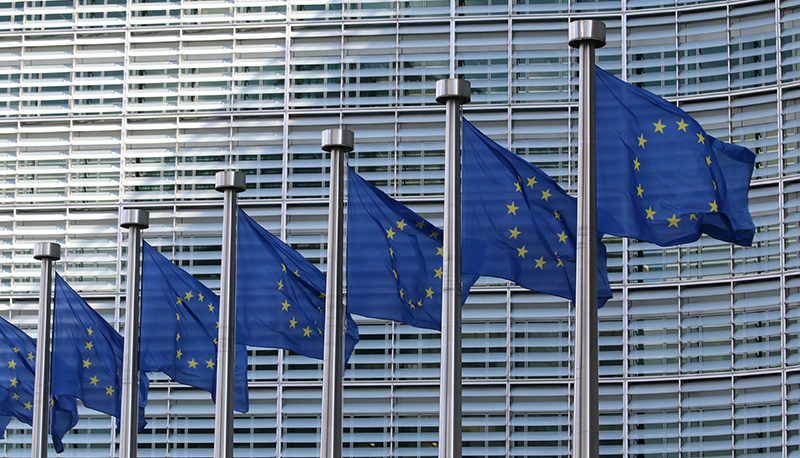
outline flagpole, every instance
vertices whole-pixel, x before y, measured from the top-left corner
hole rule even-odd
[[[471,88],[469,81],[458,79],[444,79],[436,82],[436,102],[446,105],[445,172],[443,259],[442,319],[439,434],[439,458],[461,458],[462,419],[461,352],[461,308],[462,302],[461,277],[461,105],[470,101]]]
[[[228,458],[233,456],[233,404],[234,396],[235,332],[236,316],[235,307],[236,285],[236,242],[238,211],[237,194],[246,189],[246,180],[243,172],[231,171],[221,171],[215,175],[215,190],[224,193],[222,251],[220,285],[219,320],[217,366],[215,420],[214,458]]]
[[[52,308],[51,300],[52,296],[52,270],[53,262],[60,259],[61,249],[60,244],[48,242],[37,242],[34,247],[34,259],[42,261],[41,268],[37,343],[35,373],[34,402],[33,411],[33,434],[31,446],[31,458],[46,458],[48,445],[50,384],[51,378]]]
[[[580,20],[569,24],[569,46],[579,48],[579,113],[578,146],[578,202],[576,254],[575,348],[572,458],[596,458],[599,454],[598,386],[597,263],[595,152],[595,49],[605,45],[605,23],[593,20]]]
[[[326,286],[326,310],[324,330],[324,344],[320,458],[340,458],[342,454],[342,381],[344,369],[344,328],[345,312],[343,304],[343,255],[344,183],[345,161],[347,154],[354,149],[354,133],[346,129],[328,129],[322,132],[322,150],[331,152],[329,221]]]
[[[141,231],[149,227],[149,214],[147,210],[130,209],[122,211],[120,227],[129,229],[128,248],[128,265],[126,283],[126,311],[122,381],[119,458],[137,458],[139,400],[138,396],[139,386],[139,354],[141,311],[140,307],[141,257],[142,244]]]

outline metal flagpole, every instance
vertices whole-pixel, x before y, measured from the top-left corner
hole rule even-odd
[[[141,256],[142,246],[141,231],[149,227],[149,214],[148,210],[128,209],[121,214],[120,227],[129,229],[128,250],[128,266],[126,284],[126,311],[122,383],[119,458],[137,458],[137,445],[139,402],[138,396],[139,386],[139,354],[141,311],[140,287],[141,277]]]
[[[60,244],[48,242],[37,242],[34,247],[34,259],[42,261],[40,280],[39,311],[35,374],[34,402],[33,411],[33,434],[31,446],[31,458],[46,458],[48,445],[50,384],[51,378],[52,312],[52,262],[60,259],[61,249]]]
[[[235,350],[235,331],[236,317],[235,306],[236,284],[236,242],[238,213],[237,194],[247,189],[244,172],[228,171],[217,172],[215,179],[215,190],[224,193],[224,199],[220,290],[216,393],[214,458],[229,458],[233,456],[233,417]]]
[[[439,441],[439,458],[461,458],[462,421],[461,350],[461,308],[462,302],[461,277],[461,105],[470,101],[470,82],[454,78],[436,81],[436,101],[446,105],[445,172],[443,255],[443,281],[441,355]]]
[[[324,344],[320,458],[342,458],[342,380],[344,368],[344,326],[345,312],[343,304],[343,223],[345,159],[348,153],[354,149],[354,132],[344,129],[328,129],[322,132],[322,149],[331,153],[330,189],[329,219],[328,224],[328,264],[326,280],[326,306]]]
[[[599,455],[598,386],[597,278],[597,264],[595,154],[595,49],[605,45],[605,26],[602,22],[591,20],[579,20],[571,23],[569,27],[569,46],[579,48],[579,118],[578,141],[578,202],[577,231],[575,325],[575,367],[573,436],[572,451],[573,458],[595,458]]]

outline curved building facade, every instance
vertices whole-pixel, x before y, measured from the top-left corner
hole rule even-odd
[[[324,270],[327,238],[328,159],[319,148],[323,129],[340,126],[355,131],[356,145],[349,162],[359,173],[433,222],[441,225],[443,206],[444,107],[434,101],[435,80],[456,75],[470,80],[474,92],[464,115],[481,130],[552,175],[566,190],[576,190],[577,52],[567,46],[570,20],[594,18],[606,23],[608,44],[597,52],[600,67],[681,105],[717,138],[749,147],[758,154],[749,197],[757,235],[748,249],[708,239],[669,249],[633,240],[606,238],[614,298],[600,312],[600,452],[603,457],[800,457],[800,5],[799,1],[541,0],[352,0],[11,0],[0,2],[0,314],[28,332],[35,333],[39,268],[31,253],[35,241],[58,241],[64,249],[55,269],[119,330],[125,326],[125,232],[117,226],[122,208],[149,209],[152,221],[142,237],[214,289],[219,283],[223,195],[214,191],[214,173],[229,167],[246,172],[248,190],[238,196],[243,209]],[[569,301],[530,292],[499,279],[481,278],[463,310],[464,457],[565,457],[570,455],[574,311]],[[437,455],[439,334],[396,323],[359,319],[361,339],[344,375],[344,456],[415,457]],[[251,410],[235,418],[235,457],[318,457],[321,362],[279,350],[252,348],[249,356]],[[152,374],[147,431],[140,435],[140,457],[211,457],[215,411],[209,395]],[[117,435],[110,417],[83,408],[79,426],[65,437],[67,457],[113,456]],[[29,456],[30,428],[13,421],[2,444],[2,456]]]

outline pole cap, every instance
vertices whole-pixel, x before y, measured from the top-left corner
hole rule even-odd
[[[149,227],[149,211],[141,209],[124,209],[120,218],[120,227],[125,228],[136,228],[145,229]]]
[[[580,20],[569,23],[569,45],[574,48],[579,48],[583,42],[587,42],[598,48],[605,46],[606,42],[606,27],[603,22],[595,20]]]
[[[37,242],[34,246],[34,259],[39,260],[43,260],[47,259],[54,260],[60,260],[61,248],[58,243],[48,242]]]
[[[346,129],[325,129],[322,133],[321,149],[327,152],[331,151],[335,148],[340,148],[346,152],[351,152],[354,148],[354,135],[353,131]]]
[[[246,180],[244,172],[234,171],[222,171],[215,174],[215,189],[220,192],[223,192],[227,190],[232,190],[238,193],[244,191],[246,188]]]
[[[469,103],[471,99],[471,85],[469,81],[461,79],[444,79],[436,81],[436,101],[441,104],[445,104],[448,99],[455,98],[462,104]]]

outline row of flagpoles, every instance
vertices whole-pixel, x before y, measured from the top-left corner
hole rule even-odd
[[[686,113],[656,96],[621,81],[594,67],[594,49],[605,44],[605,25],[596,21],[580,21],[570,24],[570,45],[580,49],[578,164],[578,199],[569,196],[544,172],[489,139],[462,118],[462,105],[470,100],[470,83],[455,78],[436,82],[436,100],[446,105],[444,229],[439,229],[350,170],[348,174],[348,305],[344,308],[344,191],[346,156],[354,147],[353,131],[332,128],[322,133],[322,149],[331,153],[327,276],[239,209],[236,196],[246,188],[244,173],[227,170],[216,175],[216,189],[224,194],[221,279],[219,297],[142,240],[141,231],[149,226],[147,210],[125,210],[119,224],[129,232],[125,335],[124,339],[56,275],[55,318],[51,320],[52,264],[61,257],[59,244],[37,243],[33,256],[42,261],[38,344],[2,319],[0,333],[8,345],[10,388],[33,386],[32,403],[14,391],[11,407],[0,401],[0,424],[12,415],[33,425],[32,458],[46,457],[48,424],[57,450],[62,449],[61,436],[78,422],[74,399],[120,419],[120,457],[134,458],[149,386],[145,371],[162,371],[178,382],[207,390],[216,403],[214,458],[229,458],[233,449],[233,411],[248,411],[246,345],[282,348],[323,360],[321,458],[339,458],[342,454],[342,374],[359,335],[351,313],[441,330],[439,458],[461,457],[461,308],[470,287],[482,275],[504,278],[532,290],[574,300],[576,311],[572,456],[586,458],[598,455],[597,358],[597,308],[611,297],[599,231],[622,237],[632,237],[665,246],[696,240],[703,232],[720,239],[749,246],[755,230],[746,207],[754,153],[709,137]],[[598,134],[603,145],[602,160],[594,161]],[[59,368],[60,379],[50,381],[53,368]],[[70,371],[79,373],[77,382],[63,375]],[[679,163],[681,171],[660,164]],[[595,93],[602,102],[595,108]]]

